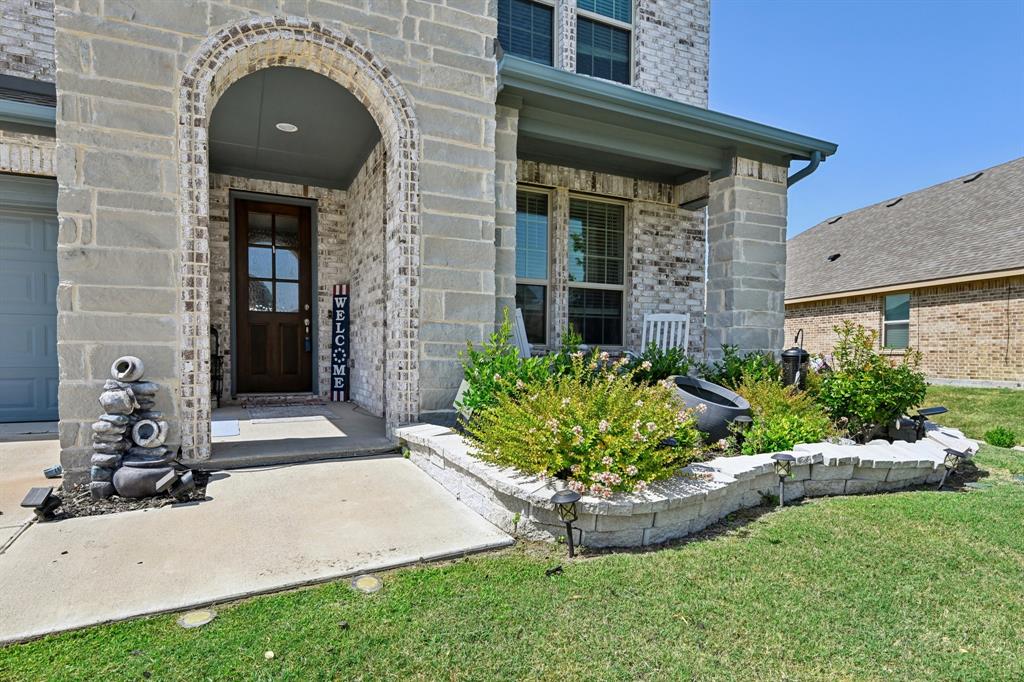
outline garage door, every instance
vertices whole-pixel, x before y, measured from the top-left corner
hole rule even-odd
[[[56,292],[57,282],[56,245],[57,241],[56,182],[52,180],[0,175],[0,422],[44,421],[57,419],[58,366],[56,352]]]

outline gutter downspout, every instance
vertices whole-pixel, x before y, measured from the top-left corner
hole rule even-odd
[[[812,152],[808,165],[787,178],[787,187],[790,187],[811,174],[817,169],[822,159],[822,153],[816,150]]]

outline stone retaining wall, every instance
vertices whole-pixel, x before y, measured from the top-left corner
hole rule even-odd
[[[771,454],[749,456],[722,457],[688,467],[683,475],[653,484],[642,494],[616,493],[609,500],[585,496],[579,504],[580,517],[574,526],[582,531],[582,544],[591,547],[631,547],[661,543],[697,532],[739,509],[757,506],[779,490]],[[564,536],[564,526],[559,520],[549,498],[564,485],[555,478],[531,475],[480,461],[460,434],[439,426],[417,425],[398,429],[398,435],[413,462],[473,510],[503,530],[525,539],[550,540]],[[927,483],[936,483],[941,479],[946,447],[974,454],[979,445],[956,430],[931,426],[927,438],[915,443],[875,441],[862,446],[821,443],[796,446],[791,452],[796,458],[793,477],[786,480],[786,501],[807,497],[884,492]]]

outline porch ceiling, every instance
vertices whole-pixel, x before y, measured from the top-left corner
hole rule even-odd
[[[230,87],[219,100],[212,114],[210,128],[210,167],[213,172],[263,179],[343,189],[347,189],[380,138],[379,130],[365,107],[347,90],[328,78],[304,69],[288,67],[273,67],[245,76]],[[295,133],[282,132],[275,127],[277,123],[291,123],[299,128]]]
[[[519,108],[518,154],[524,158],[667,182],[683,182],[703,174],[722,170],[733,154],[788,166],[790,160],[808,159],[817,151],[823,158],[835,153],[836,144],[642,92],[610,82],[557,69],[505,54],[499,64],[499,103]]]

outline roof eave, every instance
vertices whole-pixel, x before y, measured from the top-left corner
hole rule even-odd
[[[659,124],[689,136],[699,136],[705,143],[724,150],[747,150],[797,160],[809,160],[815,151],[827,158],[837,152],[837,144],[643,92],[614,82],[561,70],[505,54],[498,64],[499,87],[503,92],[522,97],[526,103],[541,107],[557,102],[571,104],[581,120],[596,112],[619,118],[624,126],[639,129],[651,124]]]

